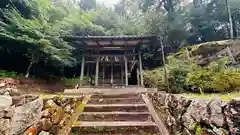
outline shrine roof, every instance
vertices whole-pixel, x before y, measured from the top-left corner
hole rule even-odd
[[[66,39],[64,40],[79,42],[83,43],[89,47],[95,48],[96,47],[104,47],[107,49],[111,49],[111,47],[113,47],[117,49],[119,47],[132,47],[130,46],[134,47],[140,44],[150,44],[150,42],[156,39],[156,36],[68,36],[63,38]]]

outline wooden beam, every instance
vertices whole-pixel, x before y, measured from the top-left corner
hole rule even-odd
[[[134,35],[132,36],[62,36],[62,38],[66,39],[64,40],[77,41],[112,41],[119,40],[117,41],[121,40],[126,41],[137,40],[141,40],[147,42],[157,39],[157,36],[138,36]]]
[[[99,49],[98,47],[97,54],[96,63],[96,67],[95,80],[95,86],[97,87],[99,84],[98,80],[99,78],[99,64],[100,58],[99,53]]]
[[[124,48],[118,47],[113,47],[109,48],[111,47],[107,48],[103,47],[105,48],[101,48],[98,50],[102,51],[115,50],[124,50]],[[90,49],[88,46],[87,50],[95,50],[96,48],[91,47]],[[132,49],[133,49],[133,48],[132,47]]]
[[[109,62],[105,62],[103,63],[109,64],[116,63],[117,64],[121,64],[125,63],[125,61],[121,61],[115,62],[111,61],[113,62],[110,61]],[[137,60],[132,60],[128,61],[128,63],[137,62],[139,61]],[[85,63],[96,63],[96,61],[85,61]]]
[[[125,85],[128,86],[128,65],[127,58],[128,57],[124,56],[125,64]]]
[[[103,63],[103,67],[102,78],[102,84],[106,83],[105,82],[105,63]]]
[[[87,54],[84,56],[88,57],[92,57],[105,56],[135,56],[139,55],[135,53],[133,54],[98,54],[100,55],[94,54]]]
[[[99,57],[97,57],[96,63],[96,67],[95,80],[95,85],[96,87],[100,84],[98,82],[99,74]]]
[[[90,64],[86,64],[87,70],[87,76],[86,74],[88,81],[89,82],[90,82],[89,77],[90,79],[90,72],[89,74],[90,70]],[[85,63],[86,63],[86,62],[85,61]]]
[[[112,62],[111,67],[111,85],[113,86],[114,81],[113,78],[113,67],[114,67]]]
[[[121,63],[121,83],[123,86],[124,82],[123,76],[124,77],[123,67]]]
[[[140,85],[143,86],[144,84],[143,79],[143,75],[142,62],[141,52],[140,49],[138,54],[139,56],[139,68],[140,72],[139,70],[140,78]]]
[[[81,69],[80,82],[80,86],[84,85],[83,84],[84,71],[85,57],[84,55],[82,56]]]
[[[140,86],[140,79],[139,68],[137,68],[137,85]]]
[[[123,47],[126,45],[124,44],[112,44],[114,43],[104,45],[102,44],[103,45],[98,45],[97,42],[92,42],[90,43],[86,46],[91,48],[93,47],[97,48],[98,47]],[[128,44],[127,47],[135,47],[140,44]]]

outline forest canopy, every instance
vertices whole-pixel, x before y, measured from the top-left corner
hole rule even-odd
[[[1,0],[0,5],[0,61],[1,59],[0,69],[9,71],[13,71],[26,74],[26,78],[30,75],[39,77],[54,76],[70,77],[79,76],[82,51],[79,49],[81,45],[73,42],[68,42],[64,40],[63,36],[110,35],[155,35],[161,37],[166,48],[166,53],[171,53],[176,52],[183,47],[187,45],[211,41],[222,40],[231,38],[231,25],[232,27],[233,38],[237,38],[240,32],[240,2],[237,0],[196,0],[192,1],[188,0],[122,0],[112,7],[107,6],[98,3],[94,0],[83,0],[79,1],[73,0]],[[161,59],[157,51],[158,47],[154,48],[143,48],[145,68],[152,68],[161,65]],[[231,24],[229,20],[229,13],[229,8],[232,22]]]

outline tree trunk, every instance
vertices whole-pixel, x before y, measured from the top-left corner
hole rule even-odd
[[[164,67],[164,73],[165,79],[165,83],[167,86],[169,94],[170,93],[171,93],[170,87],[169,84],[167,72],[167,68],[165,59],[165,55],[164,48],[162,40],[160,40],[161,49],[162,59]]]
[[[237,24],[236,25],[237,21],[236,23],[235,19],[233,19],[233,36],[234,38],[238,37]]]
[[[233,39],[233,22],[232,18],[230,4],[229,6],[228,0],[226,0],[226,5],[228,12],[229,21],[230,27],[230,38]]]
[[[31,69],[33,64],[34,64],[33,61],[31,61],[27,69],[26,73],[25,78],[29,78],[30,72]]]
[[[34,53],[32,53],[32,54],[31,58],[32,56],[31,61],[27,69],[25,76],[25,78],[29,78],[30,72],[33,65],[36,61]]]

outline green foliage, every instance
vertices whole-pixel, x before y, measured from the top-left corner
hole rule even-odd
[[[65,87],[73,88],[74,87],[78,84],[79,84],[80,80],[80,78],[63,78],[61,79],[62,85],[63,83]],[[88,79],[85,77],[84,76],[83,81],[86,81]]]
[[[225,66],[229,60],[225,57],[224,57],[213,62],[208,65],[209,66],[203,67],[197,65],[197,64],[190,62],[193,60],[185,60],[187,59],[182,56],[181,57],[169,56],[168,59],[167,67],[168,71],[168,78],[170,85],[171,90],[178,93],[183,91],[186,85],[187,86],[197,86],[195,87],[199,90],[196,90],[203,94],[205,90],[210,89],[211,89],[216,92],[228,92],[233,91],[239,88],[240,88],[240,73],[239,69],[233,68],[228,68]],[[161,89],[165,88],[164,82],[164,73],[162,68],[158,68],[150,71],[146,71],[144,76],[145,78],[145,84],[149,87],[155,87]]]
[[[211,87],[214,89],[219,90],[217,91],[227,92],[235,90],[236,88],[240,88],[240,71],[237,69],[229,69],[222,71],[215,74],[212,78],[213,81],[212,82]]]
[[[169,81],[171,85],[176,87],[180,89],[181,88],[185,85],[186,85],[186,77],[188,73],[192,71],[192,66],[194,66],[190,64],[189,60],[179,59],[178,59],[173,56],[170,56],[167,58],[168,62],[167,66],[168,70],[168,73]]]
[[[193,72],[189,72],[187,76],[187,83],[193,85],[195,85],[201,88],[201,89],[206,88],[210,86],[211,86],[212,79],[213,73],[210,71],[206,69],[202,68],[196,68],[198,69],[194,69]]]
[[[238,69],[230,68],[226,68],[225,66],[227,62],[227,58],[223,58],[209,64],[207,67],[198,67],[193,70],[193,72],[189,72],[187,76],[187,80],[188,84],[195,85],[199,87],[200,89],[209,88],[210,88],[216,91],[224,92],[228,91],[232,91],[235,89],[240,87],[240,80],[239,82],[240,76],[239,71]]]
[[[196,93],[184,93],[183,96],[190,98],[206,99],[213,99],[217,97],[218,97],[222,100],[228,101],[233,99],[234,98],[238,98],[240,96],[240,92],[231,92],[227,93],[205,93],[204,95]]]
[[[161,37],[166,48],[165,53],[175,52],[187,44],[193,44],[210,41],[221,40],[229,38],[229,27],[228,12],[225,4],[225,0],[195,0],[194,2],[187,0],[121,0],[115,5],[110,7],[99,4],[94,0],[82,0],[78,2],[75,0],[20,0],[4,0],[0,5],[0,39],[1,43],[0,50],[0,54],[4,53],[13,55],[20,54],[29,61],[23,64],[24,69],[30,68],[30,72],[36,68],[45,65],[58,68],[59,72],[63,72],[65,68],[77,68],[80,62],[79,59],[82,52],[78,49],[83,45],[79,44],[66,42],[62,37],[76,35],[156,35]],[[168,69],[169,82],[178,89],[189,83],[196,84],[200,87],[208,86],[211,81],[215,80],[214,76],[219,72],[223,72],[225,67],[218,63],[212,63],[212,67],[202,68],[191,63],[191,60],[184,58],[175,59],[168,57]],[[145,66],[152,68],[158,66],[161,62],[161,58],[157,55],[156,51],[159,47],[159,43],[153,43],[154,47],[141,47],[143,53]],[[234,36],[237,37],[240,30],[240,23],[239,2],[236,0],[228,0],[231,10],[231,14],[234,24]],[[156,77],[163,75],[162,69],[157,69],[148,73],[157,78],[152,79],[146,79],[148,85],[160,87],[164,84],[164,79]],[[202,47],[207,43],[196,46],[189,46],[194,50]],[[176,54],[180,55],[184,53],[184,48]],[[151,78],[151,77],[145,74],[146,78]],[[153,80],[157,83],[150,84]],[[215,78],[220,78],[219,75]]]
[[[200,124],[196,124],[195,127],[196,131],[195,134],[197,135],[201,135],[202,132],[202,128]]]
[[[144,74],[144,85],[151,88],[160,88],[158,89],[166,88],[166,86],[164,78],[164,72],[162,68],[157,68],[157,69],[145,71]]]
[[[73,0],[67,1],[61,0],[57,1],[41,0],[24,0],[20,2],[16,1],[9,3],[6,7],[0,9],[0,39],[10,41],[14,43],[12,46],[3,43],[2,46],[8,51],[21,49],[25,51],[24,54],[29,59],[29,63],[27,73],[31,72],[31,68],[36,64],[43,61],[45,65],[46,64],[59,67],[61,69],[66,66],[74,66],[76,63],[76,58],[73,53],[76,48],[74,47],[72,43],[67,42],[62,38],[66,35],[74,35],[75,29],[86,29],[94,31],[98,30],[101,31],[104,29],[100,26],[95,25],[92,21],[94,16],[90,13],[82,11],[78,5]]]
[[[67,78],[62,78],[61,81],[66,87],[71,87],[71,88],[78,84],[80,80],[80,78],[69,78],[71,79]]]
[[[22,77],[25,75],[15,72],[11,72],[3,70],[0,70],[0,77]]]
[[[168,63],[167,64],[167,71],[168,80],[170,84],[170,90],[171,88],[172,92],[177,93],[181,92],[184,86],[187,85],[187,77],[188,73],[192,72],[194,66],[197,66],[194,64],[189,64],[189,61],[187,60],[180,59],[176,58],[173,56],[169,56],[167,59]],[[167,86],[166,85],[164,78],[164,73],[163,68],[156,68],[156,69],[148,71],[147,70],[144,74],[144,77],[145,85],[149,87],[153,87],[161,89],[166,89]]]

